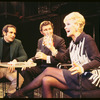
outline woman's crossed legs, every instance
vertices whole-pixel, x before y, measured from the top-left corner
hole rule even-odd
[[[44,85],[43,88],[43,93],[44,91],[43,96],[44,97],[50,97],[48,98],[52,97],[51,92],[52,91],[48,88],[55,87],[61,89],[67,89],[67,87],[65,79],[63,75],[63,73],[62,69],[55,68],[51,67],[46,68],[38,77],[37,77],[29,84],[23,88],[17,91],[13,94],[12,93],[11,98],[16,98],[21,97],[22,93],[24,96],[26,93],[38,88],[39,87],[42,85]],[[50,84],[46,85],[48,82],[46,81],[49,81],[49,83]],[[48,94],[48,96],[46,92],[50,92]],[[46,87],[45,89],[44,87],[45,85]],[[46,79],[49,78],[48,80]]]

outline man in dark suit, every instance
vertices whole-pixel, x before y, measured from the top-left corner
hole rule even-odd
[[[16,39],[15,40],[16,34],[16,27],[14,25],[8,24],[4,26],[2,30],[2,33],[3,37],[0,37],[0,58],[1,62],[10,62],[10,60],[13,64],[13,62],[22,61],[26,61],[27,59],[27,55],[24,49],[20,40]],[[12,82],[11,83],[11,84],[9,88],[7,93],[9,94],[7,95],[11,94],[16,91],[16,87],[17,81],[16,83],[17,77],[16,71],[14,67],[10,67],[8,68],[0,68],[0,79],[4,77],[5,77]],[[22,76],[21,75],[20,73],[19,75],[19,80],[20,78],[19,84],[19,88],[20,88],[24,80]]]
[[[33,79],[43,72],[44,69],[50,66],[52,67],[56,67],[56,65],[60,62],[54,58],[56,57],[54,56],[57,52],[56,51],[54,55],[45,45],[46,44],[48,44],[50,47],[50,44],[53,44],[49,42],[53,42],[54,48],[52,49],[56,49],[60,52],[64,53],[66,51],[66,47],[64,39],[59,36],[53,34],[53,24],[49,21],[43,21],[42,23],[41,21],[40,27],[40,31],[42,35],[44,35],[43,37],[38,40],[38,46],[36,55],[28,60],[28,62],[36,62],[37,64],[37,66],[30,68],[26,68],[26,70],[23,70],[21,73],[24,78],[24,80],[23,87],[24,87],[30,83]],[[33,97],[32,94],[34,93],[30,93],[30,95],[28,94],[27,93],[28,97],[32,98]]]

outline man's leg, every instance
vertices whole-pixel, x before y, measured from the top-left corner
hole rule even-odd
[[[6,77],[7,79],[11,81],[11,84],[9,88],[7,93],[11,93],[10,94],[15,92],[16,91],[17,79],[17,71],[12,72],[12,73],[8,71],[10,70],[7,70]],[[19,75],[19,87],[20,89],[22,85],[24,80],[22,76],[21,75],[20,73]]]
[[[5,73],[7,68],[0,68],[0,79],[4,77],[5,76],[4,72]]]

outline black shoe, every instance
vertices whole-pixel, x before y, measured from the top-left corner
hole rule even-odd
[[[9,98],[9,97],[6,92],[5,95],[3,98]]]
[[[9,98],[25,98],[25,96],[21,90],[17,90],[17,91],[12,94],[11,94]]]
[[[10,98],[8,96],[4,96],[3,98]]]
[[[10,93],[5,93],[5,96],[2,98],[10,98],[8,97],[12,94]]]

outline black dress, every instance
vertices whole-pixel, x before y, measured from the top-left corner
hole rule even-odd
[[[96,58],[99,54],[99,50],[98,50],[96,45],[92,37],[84,33],[83,33],[78,37],[77,38],[75,42],[73,41],[72,40],[68,49],[70,49],[66,51],[68,51],[67,54],[69,53],[71,61],[72,62],[74,61],[75,62],[79,65],[84,67],[86,65],[87,67],[88,62],[90,67],[94,65],[91,65],[90,62]],[[76,98],[80,96],[80,87],[79,78],[79,74],[71,75],[71,72],[66,69],[63,69],[63,74],[66,81],[66,83],[69,89],[68,89],[65,91],[64,92],[69,95],[69,96],[74,97]],[[90,78],[92,74],[90,70],[85,70],[83,74],[81,75],[82,77],[82,89],[83,91],[88,90],[92,90],[97,88],[99,87],[96,87],[93,83],[92,85],[92,80],[89,80],[89,78]],[[100,58],[99,56],[99,60],[100,62]]]

